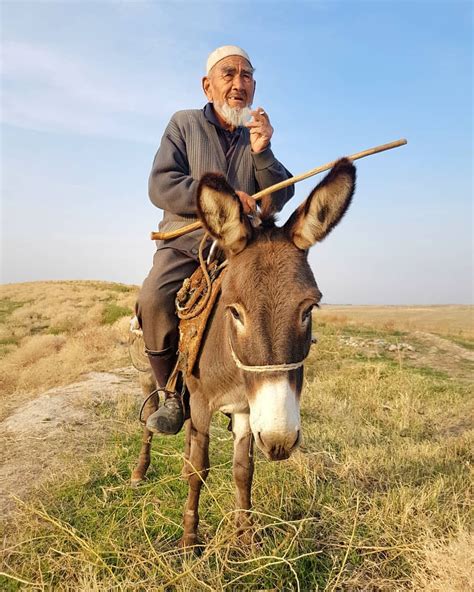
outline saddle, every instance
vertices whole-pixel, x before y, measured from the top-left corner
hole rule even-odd
[[[221,285],[226,269],[225,264],[216,259],[206,266],[203,261],[191,276],[185,279],[176,297],[176,313],[180,320],[179,325],[179,333],[178,356],[177,361],[165,388],[170,391],[175,391],[180,373],[184,377],[191,374],[198,358],[202,341],[207,325],[210,316],[221,290]],[[134,316],[130,325],[129,350],[133,366],[140,371],[147,371],[149,367],[143,341],[143,335],[138,323],[138,319]]]
[[[221,290],[221,286],[226,268],[216,260],[206,267],[202,266],[198,267],[190,277],[184,280],[183,284],[176,296],[176,312],[180,319],[179,328],[179,338],[177,366],[176,370],[180,372],[185,376],[192,373],[201,348],[201,344],[207,325],[210,316]]]

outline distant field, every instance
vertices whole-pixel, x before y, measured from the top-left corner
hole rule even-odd
[[[359,324],[385,329],[393,329],[407,331],[422,331],[433,332],[441,335],[463,337],[470,339],[474,339],[474,307],[465,305],[427,306],[379,306],[323,305],[318,314],[322,319],[338,324]]]
[[[0,288],[0,445],[5,452],[0,471],[0,513],[6,521],[0,590],[135,591],[244,591],[259,590],[351,592],[466,592],[473,589],[472,534],[473,367],[472,307],[379,307],[325,306],[315,312],[314,332],[318,339],[306,363],[302,408],[304,446],[286,462],[270,463],[257,453],[253,495],[258,545],[246,548],[235,538],[232,526],[233,490],[231,463],[232,439],[223,416],[216,417],[211,430],[211,474],[202,495],[201,534],[206,545],[201,557],[179,555],[173,543],[180,536],[186,487],[180,477],[184,436],[155,438],[148,482],[133,490],[128,482],[142,439],[137,417],[142,397],[127,349],[127,329],[138,287],[104,282],[70,281],[11,285]]]

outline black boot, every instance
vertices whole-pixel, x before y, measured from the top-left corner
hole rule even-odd
[[[177,393],[168,394],[167,392],[165,401],[163,406],[159,407],[159,409],[149,416],[146,422],[146,426],[151,432],[167,435],[173,435],[178,433],[182,428],[184,421],[184,414],[181,396]]]
[[[177,434],[182,428],[184,421],[184,414],[183,403],[179,393],[165,392],[165,404],[147,418],[146,427],[151,431],[155,433],[170,435]],[[164,388],[174,366],[176,359],[174,355],[169,353],[158,354],[148,352],[150,363],[159,389]]]

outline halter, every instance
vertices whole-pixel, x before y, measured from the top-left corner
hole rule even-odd
[[[270,372],[285,372],[298,369],[298,368],[302,367],[304,363],[310,352],[310,349],[301,361],[293,363],[288,363],[273,365],[247,365],[242,362],[238,357],[233,348],[232,342],[229,337],[229,343],[231,351],[232,357],[234,361],[238,368],[247,372],[259,373]]]

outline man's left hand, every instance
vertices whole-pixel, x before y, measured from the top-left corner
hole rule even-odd
[[[239,190],[235,192],[239,198],[241,202],[243,207],[244,213],[248,215],[256,213],[256,202],[254,198],[243,191]]]
[[[269,117],[263,108],[259,107],[257,109],[251,112],[253,119],[244,125],[250,130],[250,140],[251,148],[254,153],[259,153],[266,149],[269,145],[274,130],[270,123]]]

